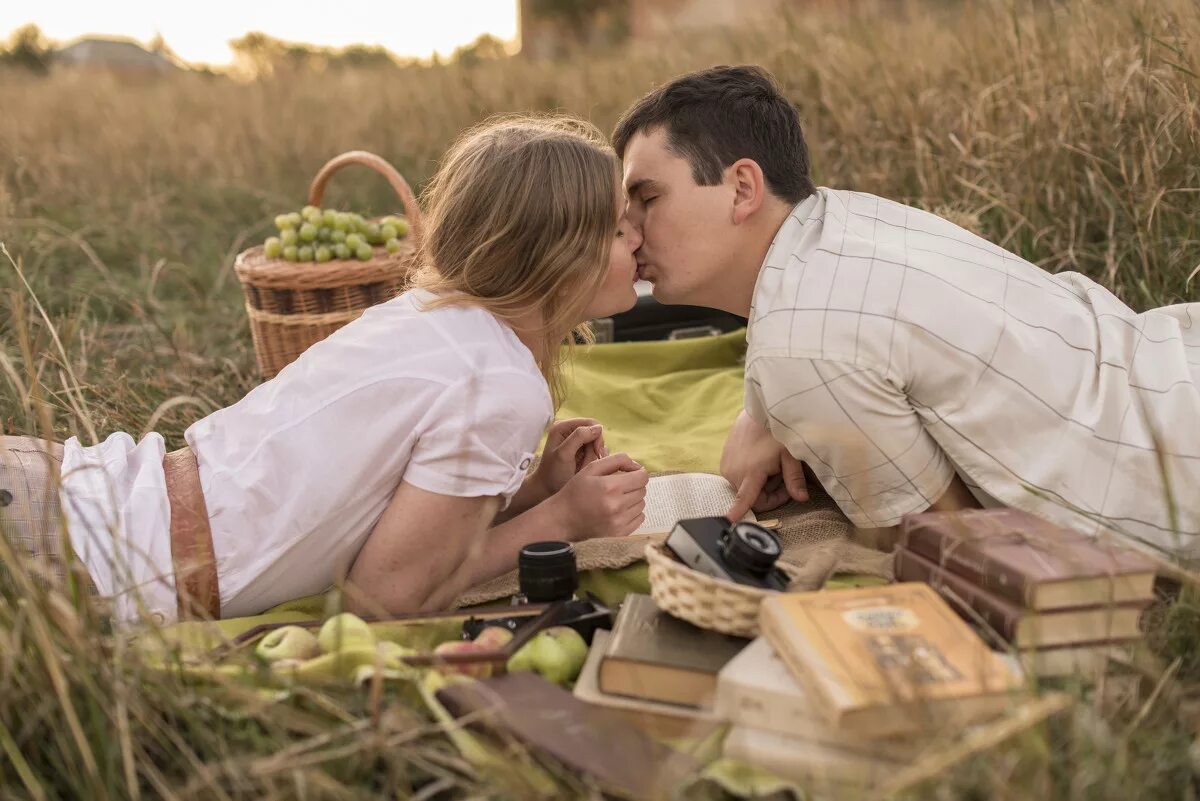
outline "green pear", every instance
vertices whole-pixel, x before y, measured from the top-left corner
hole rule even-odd
[[[545,633],[555,638],[559,644],[567,653],[573,671],[572,678],[577,675],[586,659],[588,651],[588,645],[582,636],[574,628],[563,625],[549,627]]]
[[[509,659],[506,666],[507,672],[531,672],[535,670],[532,656],[533,652],[529,643],[527,643],[513,655]]]
[[[383,666],[393,668],[403,665],[402,658],[415,654],[416,650],[391,641],[380,641],[376,643],[376,651],[381,654]]]
[[[551,682],[562,685],[571,679],[571,668],[569,655],[556,638],[549,636],[547,632],[541,632],[530,641],[528,646],[531,651],[530,657],[534,668],[541,676]]]
[[[344,645],[341,649],[300,662],[279,662],[272,665],[273,674],[319,683],[344,681],[353,678],[355,671],[361,666],[370,666],[375,664],[375,652],[373,646],[361,647]]]
[[[256,653],[268,662],[275,662],[286,659],[305,660],[321,653],[317,638],[308,630],[299,626],[289,625],[270,631],[261,639],[256,648]]]
[[[360,618],[350,613],[343,613],[328,619],[321,628],[317,638],[321,650],[328,654],[346,648],[372,648],[375,642],[375,637],[368,624]]]
[[[587,644],[575,630],[566,626],[554,626],[540,632],[510,660],[509,670],[523,669],[524,660],[545,679],[554,683],[565,685],[577,677],[581,669],[587,653]],[[514,669],[513,662],[518,663]]]

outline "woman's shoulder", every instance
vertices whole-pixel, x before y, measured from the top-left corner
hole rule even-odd
[[[544,383],[541,373],[532,355],[511,328],[485,309],[469,303],[436,303],[438,295],[425,289],[415,288],[367,311],[378,317],[378,323],[383,327],[401,326],[420,330],[420,336],[413,336],[413,347],[435,347],[444,357],[461,359],[473,373],[485,374],[498,372],[523,374]]]

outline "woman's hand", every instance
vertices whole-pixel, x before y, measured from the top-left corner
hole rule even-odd
[[[566,483],[562,490],[547,502],[559,505],[558,512],[569,538],[576,541],[598,537],[614,537],[625,536],[636,530],[644,520],[646,489],[649,478],[647,472],[627,454],[617,453],[588,463]]]
[[[603,428],[596,420],[585,418],[575,418],[556,422],[550,428],[543,453],[535,475],[547,497],[555,495],[581,470],[590,463],[609,455],[603,440]]]

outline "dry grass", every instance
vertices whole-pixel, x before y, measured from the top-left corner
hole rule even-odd
[[[4,76],[0,93],[0,231],[53,316],[68,319],[67,354],[78,361],[96,429],[140,429],[162,401],[177,394],[198,399],[165,415],[159,427],[172,436],[199,413],[236,398],[255,382],[231,256],[266,234],[273,213],[302,204],[310,177],[330,155],[355,147],[379,152],[420,184],[455,133],[493,112],[557,108],[584,116],[608,130],[626,104],[652,85],[686,69],[719,62],[754,61],[773,68],[803,112],[820,183],[874,192],[940,211],[1052,270],[1078,270],[1096,278],[1136,308],[1162,305],[1189,297],[1188,276],[1200,261],[1200,29],[1194,0],[1038,2],[1010,0],[940,8],[925,3],[883,4],[888,13],[794,19],[776,31],[693,41],[682,47],[590,58],[555,70],[514,60],[474,69],[456,67],[299,75],[243,85],[194,74],[146,84],[88,75]],[[382,181],[346,173],[334,181],[332,201],[380,210],[397,206]],[[80,419],[60,402],[59,431],[80,427]],[[0,410],[19,429],[30,422],[9,401]]]
[[[95,435],[155,427],[175,446],[188,422],[243,395],[257,380],[231,257],[266,233],[275,212],[301,206],[309,178],[329,156],[355,147],[379,152],[420,184],[455,133],[492,112],[560,108],[610,128],[620,111],[643,91],[678,72],[714,63],[757,62],[774,70],[803,113],[820,183],[878,193],[939,211],[1051,270],[1081,270],[1138,309],[1197,297],[1191,277],[1200,263],[1200,15],[1195,0],[998,0],[964,5],[915,1],[865,7],[851,16],[800,15],[770,30],[592,57],[551,69],[514,60],[491,65],[286,76],[250,85],[188,74],[141,84],[104,76],[0,74],[0,236],[16,263],[0,257],[0,419],[5,431]],[[426,797],[499,796],[506,787],[469,769],[423,711],[394,699],[376,727],[359,693],[297,693],[267,705],[239,684],[195,682],[148,672],[82,601],[45,597],[18,574],[0,582],[0,782],[5,798],[401,798],[425,788]],[[1162,660],[1127,697],[1076,687],[1083,702],[1071,716],[923,791],[924,798],[1195,798],[1188,748],[1195,734],[1200,644],[1200,601],[1189,595],[1164,603],[1152,637]],[[381,180],[346,173],[334,182],[332,202],[378,211],[396,207]]]

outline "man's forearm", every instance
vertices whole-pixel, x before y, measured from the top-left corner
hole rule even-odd
[[[515,568],[520,549],[533,542],[552,539],[567,539],[566,521],[557,501],[552,497],[485,532],[483,540],[468,547],[461,563],[447,580],[434,587],[421,606],[422,610],[432,611],[448,609],[458,597],[471,588],[497,577]]]

